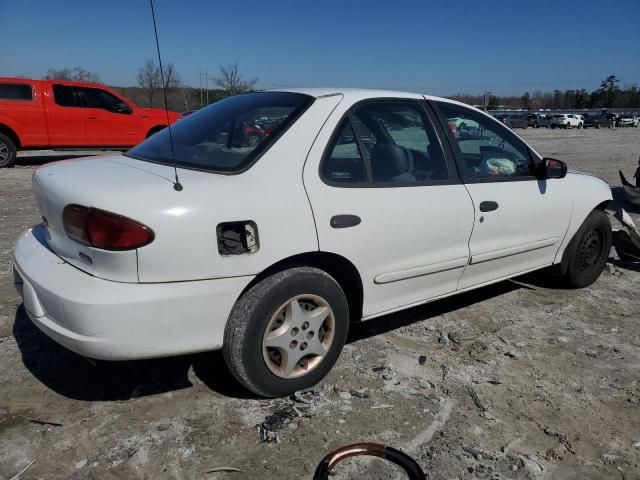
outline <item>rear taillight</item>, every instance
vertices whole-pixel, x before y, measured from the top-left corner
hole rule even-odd
[[[65,231],[70,238],[81,243],[105,250],[128,250],[139,248],[152,242],[155,234],[148,227],[126,217],[91,207],[90,208],[78,205],[67,205],[63,212],[63,223]]]

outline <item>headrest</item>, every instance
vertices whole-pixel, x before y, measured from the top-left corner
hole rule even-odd
[[[398,145],[389,143],[379,143],[371,150],[371,162],[373,181],[388,181],[401,174],[408,172],[410,165],[406,150]]]

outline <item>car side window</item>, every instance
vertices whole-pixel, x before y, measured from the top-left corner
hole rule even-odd
[[[373,102],[367,102],[354,109],[339,127],[328,155],[324,159],[323,176],[327,181],[339,183],[361,183],[365,182],[382,187],[446,181],[450,179],[447,162],[434,128],[421,105],[410,101],[381,100]]]
[[[377,141],[370,149],[368,158],[373,182],[378,184],[399,183],[415,183],[448,180],[449,174],[445,157],[434,129],[420,104],[400,101],[368,102],[354,112],[353,116],[369,127]],[[367,145],[366,139],[362,142]]]
[[[53,85],[54,100],[57,105],[64,107],[77,107],[76,96],[74,92],[74,87],[63,85]]]
[[[438,102],[437,105],[447,121],[449,129],[456,142],[464,161],[460,167],[462,177],[467,180],[480,179],[513,179],[530,177],[534,176],[534,165],[526,145],[521,141],[514,134],[492,119],[480,113],[468,108],[453,104]]]
[[[25,100],[29,101],[33,99],[33,92],[32,85],[28,84],[22,84],[0,83],[0,100]]]
[[[323,163],[322,174],[325,179],[331,182],[348,184],[361,183],[366,182],[368,178],[364,161],[360,151],[350,119],[345,119],[339,128],[332,147],[330,153]]]

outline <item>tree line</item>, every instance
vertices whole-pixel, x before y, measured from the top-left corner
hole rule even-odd
[[[167,95],[167,103],[170,109],[179,111],[198,108],[226,97],[255,90],[258,78],[247,79],[241,74],[237,63],[219,66],[218,74],[213,78],[216,88],[211,89],[195,88],[184,84],[173,63],[165,64],[161,75],[160,68],[153,59],[147,59],[136,75],[136,87],[112,87],[141,106],[160,108],[164,107],[163,85]],[[453,94],[448,97],[472,105],[483,105],[483,101],[487,101],[486,108],[490,110],[502,108],[521,108],[527,110],[552,109],[588,109],[621,108],[640,109],[640,88],[636,84],[621,88],[619,79],[613,74],[602,81],[599,88],[590,92],[585,89],[578,89],[525,92],[520,96],[499,96],[489,95],[488,100],[482,95]],[[77,66],[72,68],[48,69],[45,79],[62,79],[101,83],[99,75]]]
[[[619,80],[615,75],[611,75],[602,81],[600,87],[590,92],[585,89],[554,90],[549,92],[537,91],[531,92],[525,92],[520,96],[489,96],[487,107],[490,110],[502,108],[520,108],[528,110],[550,109],[554,110],[567,109],[594,109],[621,108],[640,109],[640,88],[635,84],[621,89]],[[483,95],[471,95],[457,94],[449,97],[472,105],[482,105]]]

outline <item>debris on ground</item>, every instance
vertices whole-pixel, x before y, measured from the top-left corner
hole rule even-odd
[[[259,431],[260,441],[263,443],[276,443],[279,441],[277,432],[288,426],[295,419],[300,417],[300,413],[292,404],[287,404],[280,407],[273,413],[266,417],[259,427]]]
[[[294,399],[302,403],[314,406],[319,406],[325,402],[326,398],[323,392],[317,387],[313,387],[305,389],[294,392]]]
[[[206,471],[205,473],[210,474],[210,473],[227,472],[236,472],[240,473],[243,471],[239,469],[232,467],[216,467]]]
[[[55,422],[36,419],[23,415],[18,415],[18,416],[27,420],[30,422],[42,425],[45,425],[58,427],[62,427],[64,425],[61,423]]]
[[[613,233],[613,244],[621,260],[639,262],[640,260],[640,233],[633,220],[624,209],[620,208],[615,212],[614,216],[623,226],[627,230],[615,230]],[[610,272],[611,274],[611,267],[609,267]]]

